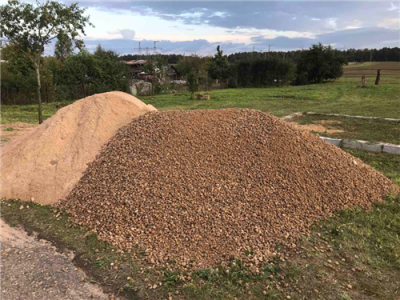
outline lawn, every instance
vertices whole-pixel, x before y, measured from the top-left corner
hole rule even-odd
[[[230,264],[211,269],[198,269],[193,271],[160,269],[154,268],[146,262],[146,252],[140,252],[135,256],[117,250],[107,243],[98,240],[97,236],[82,228],[72,226],[67,215],[61,213],[56,207],[25,203],[11,199],[2,199],[1,204],[1,216],[11,225],[22,225],[26,230],[38,232],[40,237],[49,240],[61,250],[67,248],[76,251],[75,263],[85,271],[93,281],[98,282],[107,291],[112,291],[131,299],[296,299],[368,300],[379,299],[399,300],[400,280],[400,196],[388,195],[387,200],[376,204],[371,211],[342,211],[337,216],[314,225],[310,235],[303,236],[294,248],[289,249],[276,244],[276,255],[256,273],[251,272],[247,261],[232,260]],[[393,77],[383,77],[380,86],[369,85],[366,89],[360,88],[360,79],[346,78],[320,85],[279,87],[260,89],[232,89],[211,91],[211,101],[191,101],[188,94],[139,97],[145,102],[153,105],[160,110],[183,109],[253,108],[268,112],[280,117],[296,112],[313,111],[323,113],[338,113],[380,117],[399,118],[400,110],[399,80]],[[375,168],[400,186],[400,156],[353,151],[347,151]],[[352,137],[363,137],[362,139],[376,139],[395,140],[392,134],[394,129],[389,126],[364,123],[357,129],[351,121],[341,124]],[[8,124],[17,122],[37,123],[36,106],[1,106],[1,124]],[[48,118],[68,102],[44,104],[44,118]],[[248,253],[250,261],[253,254]]]
[[[322,113],[335,113],[382,117],[395,118],[400,116],[400,100],[399,85],[400,81],[394,78],[385,78],[385,82],[378,86],[370,85],[366,89],[361,88],[360,80],[352,78],[342,78],[334,82],[304,86],[290,86],[266,88],[230,89],[210,91],[211,100],[207,101],[191,100],[189,93],[175,94],[168,94],[144,97],[139,97],[142,101],[153,105],[160,110],[205,109],[234,108],[245,108],[258,109],[272,114],[281,117],[292,113],[310,111]]]
[[[302,86],[289,86],[266,88],[229,89],[221,90],[210,91],[211,100],[190,100],[190,93],[174,94],[167,94],[143,97],[138,97],[146,103],[154,105],[159,110],[208,109],[231,108],[245,108],[258,109],[280,117],[296,112],[313,111],[323,113],[335,113],[394,118],[398,118],[400,114],[400,99],[399,86],[400,80],[393,77],[383,77],[380,86],[370,85],[364,89],[360,85],[361,81],[356,78],[342,78],[338,80],[321,84]],[[2,105],[1,110],[1,124],[7,124],[15,122],[37,123],[37,109],[36,105],[12,106]],[[59,107],[69,102],[43,104],[43,115],[45,119],[53,115]]]
[[[38,124],[38,110],[37,105],[1,105],[1,124],[23,123]],[[56,102],[45,104],[47,103],[42,103],[42,114],[44,120],[54,115],[57,111],[59,109],[69,104],[73,103],[73,100],[68,102]]]
[[[380,142],[396,144],[400,144],[400,122],[387,121],[381,120],[372,120],[330,116],[308,115],[303,115],[290,120],[291,122],[295,122],[302,125],[307,125],[312,124],[321,126],[325,128],[326,132],[320,132],[317,134],[327,137],[346,139],[367,140],[371,142]],[[340,132],[333,132],[338,131]]]

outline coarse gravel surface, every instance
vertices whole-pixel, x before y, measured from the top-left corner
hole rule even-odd
[[[0,220],[1,228],[0,236],[1,246],[1,289],[0,298],[3,300],[24,300],[28,299],[37,300],[47,300],[51,299],[64,300],[81,300],[92,299],[103,300],[110,299],[109,295],[105,294],[99,286],[88,282],[89,279],[81,269],[75,267],[72,261],[74,257],[73,253],[60,253],[56,251],[55,247],[45,240],[39,240],[33,236],[28,236],[26,232],[22,229],[13,228],[8,225],[2,220]]]
[[[397,189],[391,181],[358,159],[306,132],[298,129],[288,123],[261,111],[245,109],[226,109],[222,110],[178,111],[148,114],[140,117],[118,131],[105,147],[95,161],[91,163],[82,178],[69,195],[60,205],[70,214],[73,222],[89,227],[103,239],[123,248],[146,250],[148,262],[158,265],[179,264],[185,266],[206,267],[215,266],[234,257],[244,258],[248,251],[254,253],[253,260],[257,263],[271,257],[275,245],[280,242],[293,247],[300,236],[307,233],[311,225],[317,221],[333,215],[336,211],[357,206],[368,210],[374,201],[382,201],[386,194]]]

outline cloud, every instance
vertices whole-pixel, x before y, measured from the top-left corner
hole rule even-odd
[[[283,51],[301,49],[306,49],[319,42],[325,45],[334,45],[334,47],[339,49],[346,48],[371,48],[394,47],[398,46],[400,30],[396,30],[383,28],[373,27],[375,28],[366,28],[352,29],[317,35],[315,38],[301,37],[290,38],[281,36],[273,38],[262,36],[252,37],[250,44],[228,42],[218,43],[210,42],[204,39],[192,40],[175,42],[167,40],[163,40],[158,43],[160,53],[173,53],[207,55],[215,55],[217,45],[221,45],[222,50],[227,54],[238,52],[245,52],[252,51],[254,46],[257,51],[267,51],[269,45],[273,45],[273,51]],[[127,54],[137,54],[138,41],[123,39],[115,39],[111,40],[85,40],[88,50],[95,49],[98,44],[107,49],[113,50],[122,55]],[[149,53],[153,53],[153,41],[143,40],[141,41],[142,54]]]
[[[296,38],[278,37],[271,39],[260,36],[258,37],[252,38],[252,42],[259,47],[266,47],[271,44],[273,44],[275,49],[287,50],[294,49],[307,48],[312,45],[320,42],[325,45],[334,45],[337,49],[346,48],[371,48],[394,47],[399,46],[399,40],[400,30],[375,27],[371,28],[363,28],[343,30],[334,32],[317,35],[316,38]]]
[[[114,35],[120,35],[125,39],[129,39],[133,40],[135,38],[135,34],[136,34],[134,30],[127,29],[124,29],[120,30],[116,30],[108,31],[109,34]]]
[[[187,25],[193,24],[200,25],[204,24],[229,29],[249,28],[257,30],[269,29],[281,31],[290,31],[295,30],[301,32],[312,32],[316,34],[345,29],[349,23],[356,19],[361,21],[365,27],[373,27],[384,18],[397,18],[399,8],[389,1],[380,1],[379,4],[375,1],[254,1],[132,1],[127,0],[103,1],[85,1],[79,2],[83,6],[95,7],[99,9],[121,13],[139,14],[143,16],[153,16],[170,21],[177,21]]]

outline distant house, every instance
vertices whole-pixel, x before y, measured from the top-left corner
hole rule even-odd
[[[144,74],[143,71],[144,65],[148,63],[147,62],[146,60],[134,60],[130,61],[122,61],[122,63],[127,64],[132,75],[132,79],[139,79],[142,72],[142,74]]]
[[[132,75],[132,79],[135,80],[147,80],[152,79],[152,76],[144,72],[144,67],[147,63],[147,60],[134,60],[130,61],[122,61],[122,63],[127,64]],[[171,81],[175,80],[179,80],[180,78],[179,72],[176,69],[176,64],[168,64],[168,66],[166,66],[167,70],[168,71],[164,74],[167,75],[163,78],[170,80]],[[156,69],[156,73],[160,70]]]
[[[168,79],[172,81],[181,79],[180,78],[180,75],[176,68],[176,64],[168,64],[168,69],[167,73]]]

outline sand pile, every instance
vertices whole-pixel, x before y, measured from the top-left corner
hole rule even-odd
[[[6,144],[1,152],[1,197],[16,198],[23,200],[29,200],[33,197],[36,202],[43,204],[55,203],[60,199],[66,197],[73,187],[79,180],[87,167],[87,163],[91,162],[99,153],[102,147],[115,133],[121,127],[131,122],[134,118],[156,109],[145,104],[131,95],[120,92],[110,92],[85,98],[59,110],[55,115],[33,130],[19,139]]]
[[[190,259],[196,258],[197,266],[213,266],[232,257],[243,257],[246,250],[252,250],[258,258],[268,257],[276,242],[281,241],[291,244],[317,220],[331,215],[337,210],[356,205],[367,208],[375,201],[381,201],[386,194],[395,188],[391,181],[354,157],[306,132],[298,130],[287,123],[260,111],[239,109],[171,112],[149,114],[138,118],[119,130],[102,151],[99,157],[91,163],[83,177],[67,198],[59,204],[70,212],[75,223],[91,227],[103,239],[123,248],[146,249],[149,262],[160,264],[173,260],[186,265]]]

